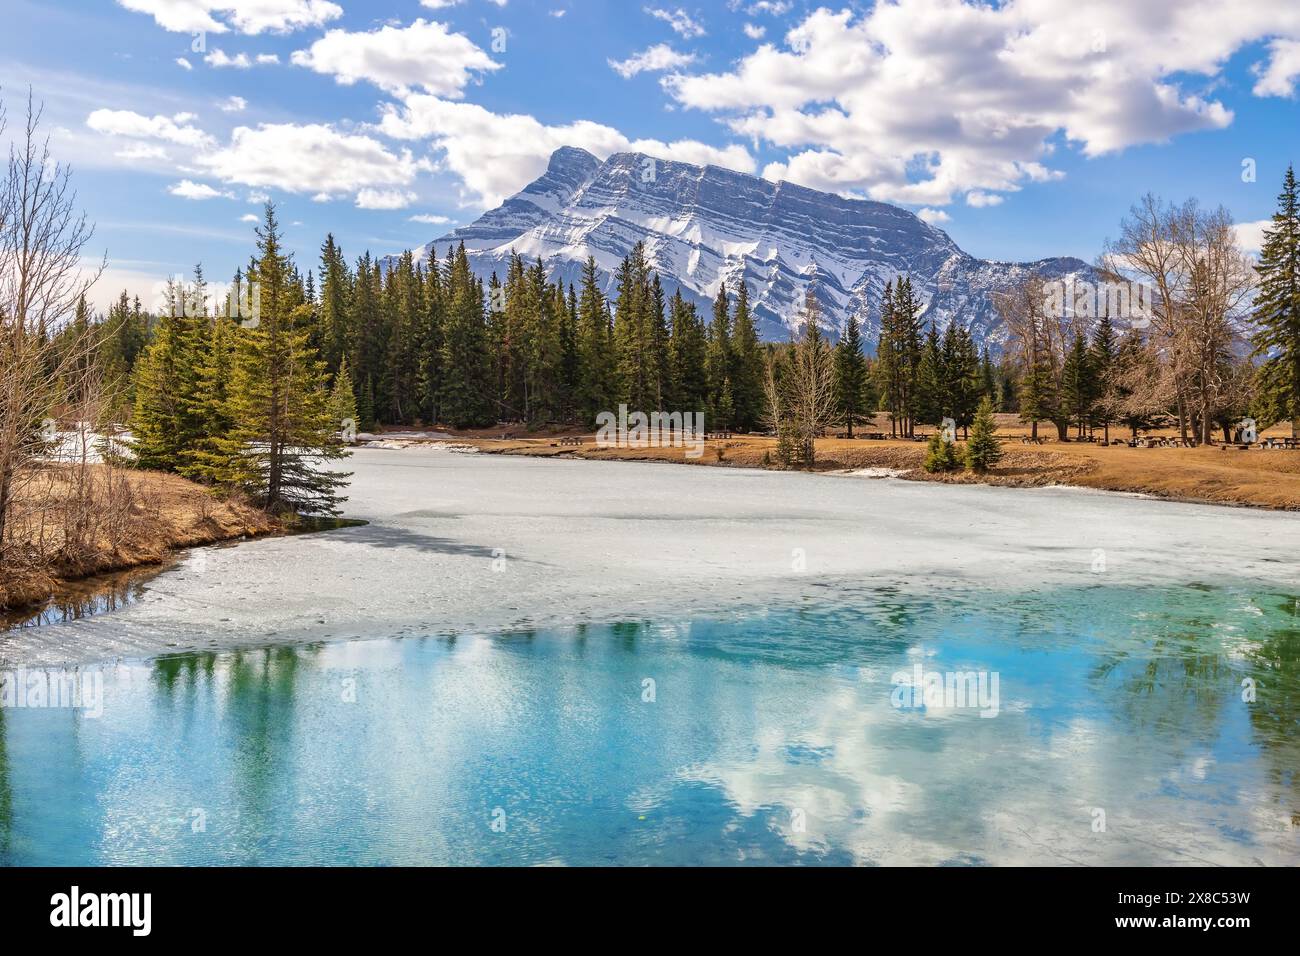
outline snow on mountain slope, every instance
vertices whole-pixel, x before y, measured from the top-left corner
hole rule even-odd
[[[725,169],[655,159],[636,153],[618,153],[603,162],[579,148],[557,149],[544,175],[494,210],[428,245],[442,255],[463,241],[475,273],[485,278],[494,271],[503,276],[512,250],[531,260],[541,257],[552,278],[577,285],[587,256],[594,256],[610,293],[617,264],[642,240],[669,296],[677,289],[707,309],[724,279],[733,292],[741,278],[747,283],[761,337],[771,340],[790,337],[807,284],[814,282],[828,331],[837,335],[850,314],[858,314],[873,349],[879,326],[879,302],[886,282],[909,274],[926,306],[925,317],[944,329],[954,318],[971,329],[977,343],[999,350],[1007,335],[993,305],[992,294],[1033,272],[1052,278],[1093,278],[1093,269],[1077,258],[1051,258],[1028,264],[979,260],[963,252],[948,235],[903,209],[885,203],[848,199],[785,182],[776,183]]]

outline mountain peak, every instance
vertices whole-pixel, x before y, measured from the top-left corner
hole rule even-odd
[[[994,305],[994,294],[1033,273],[1061,279],[1076,273],[1088,278],[1092,270],[1079,260],[1046,259],[1033,263],[998,263],[979,260],[962,251],[948,235],[907,210],[886,203],[844,197],[784,181],[774,182],[718,166],[701,166],[627,150],[601,160],[584,149],[564,146],[551,153],[546,172],[496,209],[433,243],[439,253],[463,240],[478,276],[503,275],[513,254],[544,261],[552,279],[577,284],[587,257],[594,257],[608,293],[614,292],[617,265],[641,241],[669,296],[678,291],[707,311],[724,281],[732,291],[744,280],[761,336],[783,341],[796,326],[806,289],[814,288],[829,328],[840,330],[850,314],[859,316],[870,339],[879,329],[879,299],[886,282],[908,274],[923,297],[925,315],[942,329],[955,320],[970,328],[977,344],[998,351],[1007,334]]]

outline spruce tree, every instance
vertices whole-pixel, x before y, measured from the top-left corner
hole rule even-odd
[[[1253,338],[1254,356],[1262,360],[1257,376],[1257,417],[1267,424],[1283,421],[1291,421],[1292,437],[1300,437],[1300,193],[1293,167],[1288,166],[1271,227],[1264,232],[1264,241],[1256,269],[1260,281],[1254,304],[1254,317],[1257,330]]]
[[[440,403],[443,418],[455,428],[484,427],[497,420],[497,408],[492,396],[492,374],[484,316],[482,284],[472,276],[463,243],[455,251],[447,279],[447,322],[441,358],[443,373]]]
[[[1110,407],[1115,365],[1118,353],[1117,337],[1108,312],[1101,317],[1094,331],[1090,357],[1095,383],[1095,403],[1092,410],[1092,425],[1102,425],[1104,441],[1109,442],[1109,426],[1115,419]]]
[[[928,440],[923,465],[924,470],[929,473],[939,473],[955,470],[961,465],[953,442],[947,441],[942,430],[936,430]]]
[[[714,302],[712,320],[709,325],[706,355],[706,367],[709,386],[711,418],[716,421],[719,417],[719,403],[723,386],[728,380],[733,363],[732,352],[732,332],[729,300],[725,280],[720,286]]]
[[[1075,336],[1062,368],[1062,406],[1067,420],[1076,425],[1078,437],[1082,438],[1092,418],[1092,412],[1096,397],[1096,378],[1089,349],[1084,335],[1079,331]]]
[[[986,395],[981,401],[976,412],[965,450],[965,464],[968,469],[978,474],[986,473],[1000,461],[1003,454],[999,441],[995,436],[996,424],[991,400]]]
[[[347,475],[323,469],[320,464],[345,457],[325,386],[325,364],[308,348],[309,335],[301,289],[295,284],[291,260],[284,252],[273,205],[266,204],[264,224],[256,230],[258,255],[250,268],[249,281],[258,283],[260,310],[256,327],[243,329],[237,346],[226,405],[232,425],[226,435],[216,440],[217,451],[225,460],[214,464],[213,475],[221,481],[241,486],[272,513],[336,514]]]
[[[852,439],[854,424],[869,416],[870,412],[868,404],[869,394],[867,361],[862,352],[861,329],[856,314],[850,314],[847,320],[845,331],[836,347],[835,354],[835,384],[837,405],[845,423],[848,437]]]
[[[937,426],[947,411],[946,369],[940,339],[932,322],[928,329],[916,371],[914,399],[911,410],[914,421]]]
[[[730,376],[735,404],[735,423],[737,428],[747,431],[755,430],[763,420],[765,400],[763,394],[763,363],[762,350],[753,316],[750,308],[747,284],[742,276],[738,281],[736,306],[732,322],[731,339],[733,363]]]
[[[331,419],[343,433],[349,431],[349,422],[354,433],[358,428],[358,408],[346,356],[342,360],[338,371],[335,375],[333,384],[331,388],[329,405]]]
[[[615,368],[612,335],[608,320],[605,298],[600,288],[595,259],[589,256],[584,266],[577,306],[577,349],[579,388],[578,406],[584,423],[593,424],[597,413],[613,409]]]
[[[671,324],[670,353],[679,406],[683,412],[706,413],[709,402],[709,390],[706,366],[707,362],[707,346],[705,329],[694,304],[684,300],[679,289],[671,301],[670,308]]]

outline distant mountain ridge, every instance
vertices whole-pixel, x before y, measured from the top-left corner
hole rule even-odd
[[[1033,273],[1051,279],[1096,279],[1092,268],[1077,258],[1050,258],[1028,263],[993,262],[968,255],[944,232],[904,209],[885,203],[844,198],[786,182],[773,182],[722,168],[655,159],[639,153],[618,153],[603,162],[584,150],[566,146],[555,151],[544,174],[493,211],[421,248],[422,256],[435,248],[440,257],[463,241],[474,273],[485,279],[494,272],[503,277],[513,250],[531,261],[541,257],[552,279],[577,284],[588,255],[594,257],[611,294],[618,263],[642,240],[669,296],[676,290],[705,307],[713,301],[722,280],[734,291],[742,278],[747,283],[761,338],[778,341],[791,336],[807,285],[814,282],[827,330],[837,335],[851,314],[857,314],[873,349],[879,330],[879,303],[886,282],[909,274],[925,307],[924,317],[943,329],[955,318],[970,329],[977,344],[1000,351],[1008,336],[994,306],[994,293]]]

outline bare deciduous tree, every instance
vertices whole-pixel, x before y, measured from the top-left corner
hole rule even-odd
[[[90,337],[65,349],[56,348],[51,337],[103,271],[104,262],[87,270],[81,258],[94,232],[78,209],[68,167],[52,160],[47,141],[39,137],[41,113],[29,93],[25,124],[11,149],[0,186],[0,567],[10,560],[11,526],[18,488],[49,443],[51,428],[47,423],[59,401],[81,388],[76,379],[89,369],[86,350],[93,348]],[[0,104],[0,135],[5,130],[5,114]]]

